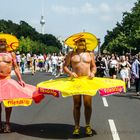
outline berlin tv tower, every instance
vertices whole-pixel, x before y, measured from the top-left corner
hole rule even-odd
[[[44,1],[42,1],[42,13],[40,22],[41,26],[41,33],[44,34],[44,27],[45,23],[44,16],[43,17],[44,13]]]

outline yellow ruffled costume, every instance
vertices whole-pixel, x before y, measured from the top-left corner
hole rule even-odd
[[[121,80],[112,79],[108,78],[101,78],[95,77],[92,79],[87,78],[89,77],[84,76],[83,77],[75,78],[67,77],[69,78],[61,78],[53,80],[50,80],[42,82],[37,85],[38,89],[38,92],[44,94],[49,94],[54,96],[59,97],[60,92],[61,93],[63,97],[74,96],[72,95],[77,95],[81,94],[82,95],[86,95],[95,96],[97,92],[99,92],[101,96],[106,96],[112,94],[120,93],[125,91],[125,82],[124,82]]]

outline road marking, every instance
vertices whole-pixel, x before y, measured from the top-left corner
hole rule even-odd
[[[118,134],[118,132],[116,128],[115,124],[113,120],[110,119],[108,120],[111,131],[113,139],[114,140],[120,140],[120,138]]]
[[[108,107],[108,103],[105,97],[102,97],[103,103],[105,107]]]

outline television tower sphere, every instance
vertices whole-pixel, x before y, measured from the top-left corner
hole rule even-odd
[[[40,24],[43,25],[45,24],[45,21],[43,16],[41,16]]]
[[[44,34],[44,29],[45,21],[43,16],[41,16],[40,25],[41,23],[41,33]]]

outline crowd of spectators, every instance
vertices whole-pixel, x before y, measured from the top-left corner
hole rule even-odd
[[[140,53],[135,55],[131,55],[128,53],[127,53],[124,55],[109,54],[95,55],[95,60],[97,68],[96,78],[97,77],[109,77],[115,79],[122,79],[126,84],[127,90],[131,89],[131,84],[135,85],[136,89],[136,94],[139,95],[140,95]],[[31,70],[33,76],[36,72],[37,71],[43,71],[47,72],[56,77],[58,77],[61,75],[63,75],[63,65],[65,57],[65,55],[64,54],[60,52],[59,54],[54,53],[52,54],[38,54],[40,55],[35,54],[31,54],[29,53],[25,54],[21,54],[18,52],[17,51],[16,56],[17,62],[22,74],[24,74],[26,68],[29,70]]]

